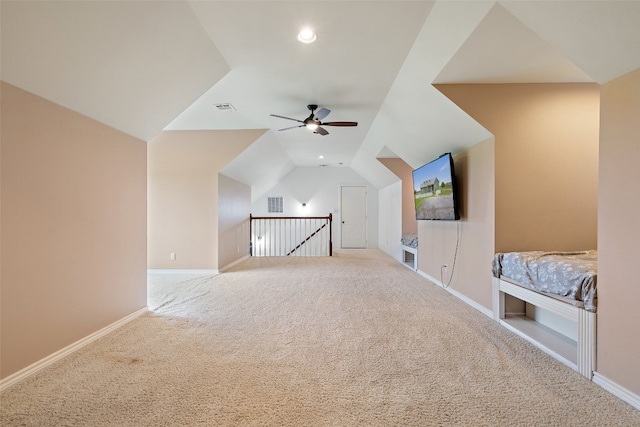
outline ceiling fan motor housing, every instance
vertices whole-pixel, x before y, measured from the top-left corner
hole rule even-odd
[[[321,124],[320,120],[316,119],[314,115],[315,110],[319,107],[318,106],[314,104],[310,104],[306,106],[311,112],[310,116],[302,122],[311,130],[316,130],[318,126],[322,125]]]

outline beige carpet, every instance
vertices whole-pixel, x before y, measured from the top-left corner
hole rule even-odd
[[[640,426],[640,412],[538,350],[446,292],[377,250],[338,251],[333,258],[252,258],[215,277],[157,274],[149,277],[151,312],[7,390],[1,397],[0,423],[4,426],[372,426],[544,426]]]

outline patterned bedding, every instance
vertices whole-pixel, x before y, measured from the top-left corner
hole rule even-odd
[[[411,247],[416,248],[418,247],[418,236],[414,234],[406,234],[401,236],[401,243],[402,245]]]
[[[597,281],[597,250],[576,252],[545,252],[541,251],[498,253],[494,256],[492,272],[494,277],[501,278],[508,278],[529,289],[546,294],[559,296],[582,302],[585,310],[596,313],[597,303],[596,287]]]

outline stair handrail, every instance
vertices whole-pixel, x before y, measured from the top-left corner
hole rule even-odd
[[[292,254],[308,241],[325,227],[327,226],[327,222],[323,224],[316,230],[308,236],[300,243],[294,248],[285,255],[285,256],[289,256]]]

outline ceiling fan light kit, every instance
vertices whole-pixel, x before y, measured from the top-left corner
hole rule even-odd
[[[318,109],[318,105],[314,104],[310,104],[306,106],[312,113],[304,120],[300,120],[284,116],[273,114],[271,116],[303,123],[300,125],[278,129],[281,131],[302,127],[306,127],[314,133],[319,134],[324,136],[330,134],[321,126],[334,126],[349,127],[358,126],[357,122],[348,121],[330,122],[322,122],[321,120],[325,118],[332,111],[325,108]]]

